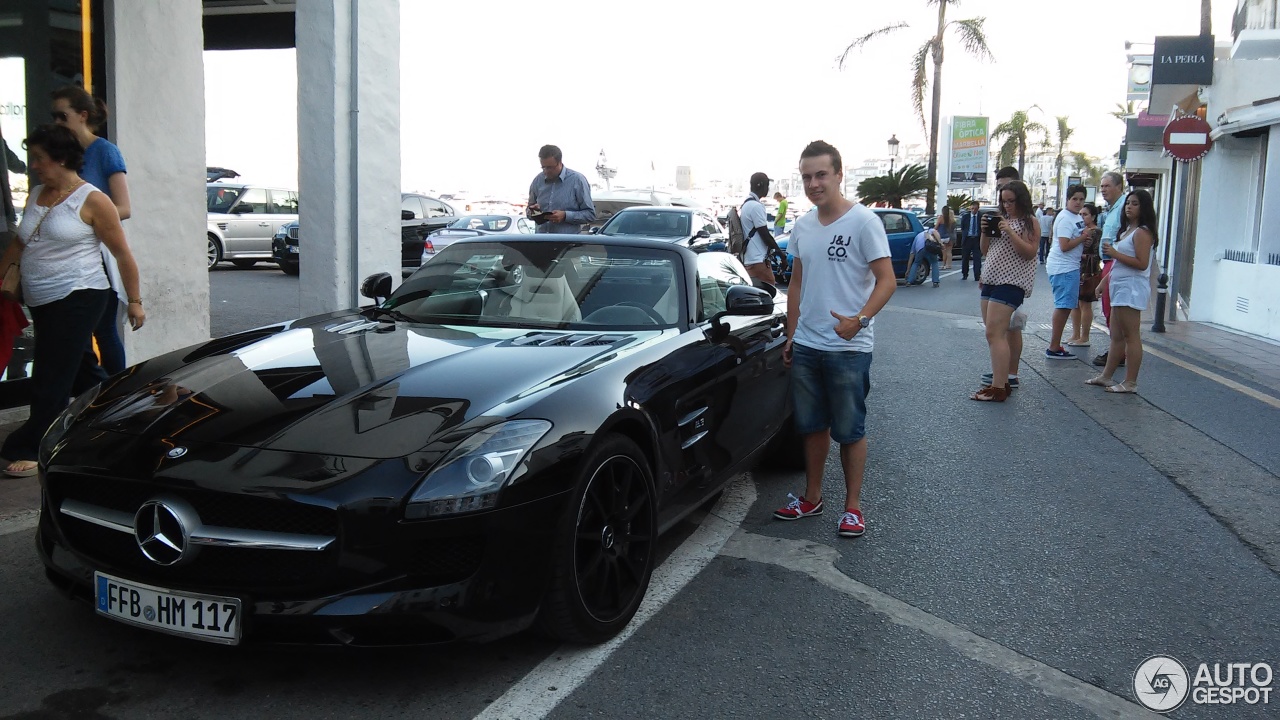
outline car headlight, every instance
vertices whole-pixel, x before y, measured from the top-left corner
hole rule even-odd
[[[44,435],[40,444],[39,455],[40,462],[44,464],[51,458],[58,444],[70,428],[80,416],[96,399],[100,391],[100,386],[96,385],[90,389],[74,399],[69,405],[54,421]]]
[[[551,428],[552,424],[545,420],[512,420],[477,432],[454,449],[438,468],[428,473],[411,496],[406,511],[406,519],[418,519],[485,510],[496,506],[498,494],[513,477],[528,452]]]

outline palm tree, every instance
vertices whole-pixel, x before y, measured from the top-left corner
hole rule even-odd
[[[927,4],[938,5],[936,32],[915,52],[912,62],[912,93],[914,110],[930,139],[929,159],[927,173],[926,214],[934,213],[936,197],[938,143],[945,33],[949,28],[954,30],[966,51],[982,60],[993,60],[984,32],[985,17],[946,21],[946,10],[949,5],[958,5],[961,0],[926,0]],[[848,45],[838,59],[838,65],[842,70],[850,53],[861,48],[872,39],[909,26],[900,22],[876,30],[856,39]],[[930,123],[926,126],[923,110],[924,94],[931,84],[932,95]],[[932,83],[927,74],[930,59],[933,65]]]
[[[1004,139],[1004,144],[1001,149],[1000,157],[1003,162],[1007,151],[1016,149],[1017,167],[1020,175],[1024,174],[1026,152],[1029,135],[1035,133],[1041,136],[1045,145],[1049,145],[1048,130],[1044,125],[1029,119],[1029,110],[1025,111],[1020,110],[1013,113],[1009,120],[996,126],[991,133],[992,143]]]
[[[911,164],[903,167],[886,175],[868,178],[860,182],[856,190],[861,203],[868,205],[883,203],[895,208],[902,208],[903,201],[926,195],[929,189],[934,186],[928,182],[925,166],[920,164]]]
[[[1074,131],[1068,124],[1069,116],[1057,116],[1055,141],[1056,147],[1056,191],[1057,206],[1062,206],[1062,171],[1065,149]]]
[[[946,200],[946,206],[950,208],[957,217],[973,200],[973,197],[963,192],[949,194]]]
[[[1096,186],[1100,184],[1104,168],[1098,164],[1099,159],[1077,151],[1069,153],[1069,160],[1074,172],[1078,174],[1086,185]]]
[[[1134,101],[1130,100],[1125,104],[1115,103],[1117,109],[1108,114],[1124,123],[1129,118],[1135,116],[1138,112]]]
[[[1208,36],[1212,34],[1211,25],[1211,0],[1201,0],[1201,13],[1200,32],[1201,36]]]

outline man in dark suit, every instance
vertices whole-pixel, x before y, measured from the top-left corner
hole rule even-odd
[[[980,244],[983,223],[980,211],[980,204],[974,200],[960,217],[959,227],[962,238],[962,256],[961,261],[962,279],[968,279],[970,256],[973,258],[974,280],[978,281],[981,275],[982,256]]]

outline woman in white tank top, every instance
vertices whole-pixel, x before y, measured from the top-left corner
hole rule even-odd
[[[40,438],[67,404],[67,398],[85,392],[107,377],[91,351],[91,336],[112,293],[98,248],[104,244],[116,258],[128,297],[128,317],[134,331],[145,322],[136,263],[128,247],[115,206],[107,196],[81,180],[77,173],[83,160],[83,149],[71,131],[64,127],[47,125],[37,128],[26,141],[30,166],[42,182],[30,194],[17,239],[0,259],[0,278],[12,264],[21,267],[23,299],[30,309],[35,335],[30,413],[27,422],[8,437],[0,451],[7,464],[3,471],[12,476],[35,475]]]
[[[1100,375],[1086,380],[1086,384],[1104,387],[1109,393],[1133,393],[1137,391],[1137,384],[1143,353],[1140,333],[1141,315],[1151,291],[1150,276],[1158,240],[1155,234],[1156,218],[1153,199],[1147,191],[1139,189],[1130,193],[1123,208],[1124,215],[1117,243],[1103,243],[1103,252],[1115,261],[1108,280],[1111,311],[1111,336],[1106,365]],[[1125,379],[1117,384],[1113,378],[1121,358],[1127,359]]]

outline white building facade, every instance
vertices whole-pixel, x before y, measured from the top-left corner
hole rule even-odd
[[[1277,24],[1276,0],[1240,0],[1233,30],[1234,42],[1230,59],[1215,62],[1213,86],[1203,92],[1214,144],[1202,163],[1193,262],[1176,270],[1190,275],[1190,295],[1185,311],[1187,319],[1212,323],[1280,342],[1280,203],[1280,31]]]

